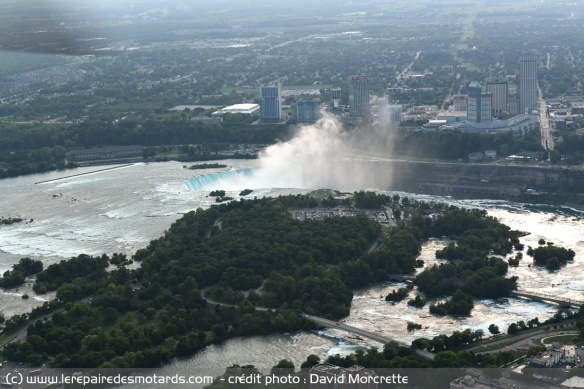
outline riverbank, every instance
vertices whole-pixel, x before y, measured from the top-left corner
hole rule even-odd
[[[352,161],[341,161],[341,170],[358,175],[365,171],[384,172],[392,177],[385,187],[376,186],[374,182],[368,182],[369,186],[383,190],[390,190],[442,196],[450,196],[460,199],[495,199],[536,204],[565,205],[584,210],[584,169],[566,169],[561,167],[501,164],[491,163],[459,163],[439,161],[420,161],[371,158],[366,160]],[[384,180],[377,180],[378,184]]]

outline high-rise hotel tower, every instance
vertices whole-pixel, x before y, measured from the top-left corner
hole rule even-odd
[[[281,88],[279,84],[267,86],[262,85],[260,88],[260,118],[261,122],[279,122],[282,120],[281,99]]]
[[[529,113],[533,110],[537,110],[537,98],[538,94],[537,85],[537,73],[538,61],[536,55],[532,53],[524,53],[520,56],[519,63],[519,93],[520,113]]]
[[[371,110],[369,102],[369,88],[367,76],[351,76],[348,78],[349,90],[349,111],[351,117],[362,118],[364,123],[365,122],[369,121],[371,117]]]

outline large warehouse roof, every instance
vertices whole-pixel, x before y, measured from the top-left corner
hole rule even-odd
[[[236,104],[224,108],[213,113],[213,115],[222,115],[228,113],[251,114],[257,112],[260,108],[258,104]]]

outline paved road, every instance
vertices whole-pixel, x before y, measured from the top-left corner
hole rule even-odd
[[[237,304],[231,304],[217,301],[213,300],[206,296],[206,293],[210,290],[216,287],[217,287],[217,285],[213,285],[204,288],[200,291],[201,297],[207,300],[207,303],[211,305],[217,305],[233,307],[237,307],[239,305]],[[255,309],[259,311],[267,311],[271,309],[269,308],[262,307],[258,306],[255,306]],[[255,289],[256,294],[257,292],[258,294],[263,287],[263,284],[259,288]]]
[[[538,83],[539,116],[540,120],[541,143],[544,149],[553,150],[554,146],[552,131],[549,118],[547,115],[547,109],[545,100],[543,98],[543,93]]]
[[[543,329],[538,330],[526,333],[520,333],[514,336],[507,335],[497,338],[490,338],[493,340],[487,340],[486,342],[479,345],[464,349],[464,351],[472,351],[478,354],[492,353],[497,351],[492,349],[484,349],[488,346],[495,346],[500,345],[502,351],[508,351],[512,349],[528,347],[541,344],[538,340],[543,335],[556,336],[565,335],[578,334],[578,331],[566,331],[562,334],[556,333],[551,334]],[[506,346],[503,346],[504,344],[514,340],[516,338],[516,342]]]
[[[308,36],[299,38],[297,39],[284,42],[280,43],[276,45],[272,46],[265,51],[268,52],[276,48],[282,47],[292,43],[299,42],[316,37],[319,34],[315,34]]]
[[[397,81],[400,82],[405,75],[411,68],[415,62],[420,56],[422,51],[418,51],[415,56],[413,60],[396,76]]]
[[[27,337],[27,332],[30,320],[24,327],[20,329],[15,333],[11,334],[8,338],[0,342],[0,350],[6,345],[12,342],[19,341],[24,342]],[[39,320],[45,321],[51,318],[55,313],[64,311],[64,307],[61,307],[52,312],[33,319],[31,319],[35,322]],[[86,304],[91,302],[91,296],[74,302],[75,303],[82,303]]]

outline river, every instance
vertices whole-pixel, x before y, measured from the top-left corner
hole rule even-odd
[[[190,179],[196,176],[208,186],[220,179],[234,174],[232,170],[255,168],[256,161],[227,160],[225,169],[190,170],[175,162],[147,164],[141,163],[101,172],[94,172],[102,168],[92,167],[1,180],[0,216],[26,218],[25,222],[0,226],[0,271],[6,271],[24,255],[40,259],[47,265],[82,253],[95,255],[118,252],[130,254],[147,245],[150,240],[159,237],[181,214],[200,207],[206,208],[215,203],[206,190],[198,190]],[[481,207],[512,228],[531,233],[520,240],[527,246],[536,246],[540,237],[576,251],[576,260],[555,273],[529,266],[531,259],[525,255],[518,268],[510,268],[509,275],[518,275],[521,289],[530,290],[581,299],[584,288],[584,232],[583,213],[573,209],[512,203],[501,201],[458,200],[400,193],[420,199],[445,201],[466,207]],[[381,298],[401,284],[388,283],[356,291],[347,324],[409,341],[422,336],[429,337],[466,328],[487,330],[488,324],[496,324],[504,331],[511,322],[538,317],[542,320],[552,316],[556,309],[551,305],[514,299],[476,301],[472,316],[465,318],[435,317],[428,314],[427,308],[421,310],[409,307],[403,302],[392,305]],[[374,342],[356,341],[339,331],[332,330],[319,333],[303,333],[234,339],[219,345],[214,345],[188,359],[178,360],[163,368],[165,373],[201,373],[218,374],[231,364],[254,364],[265,372],[282,358],[291,359],[297,367],[311,353],[325,358],[329,354],[353,352],[358,346],[382,346]],[[23,293],[31,293],[26,286],[18,289],[0,292],[0,307],[7,316],[28,311],[52,296],[36,296],[27,300],[20,299]],[[448,242],[432,240],[424,244],[421,256],[427,266],[437,262],[434,252]],[[248,197],[294,193],[307,193],[307,189],[265,189],[256,189]],[[406,330],[408,320],[422,324],[423,329],[410,333]],[[238,199],[239,189],[227,193]],[[90,174],[63,178],[80,172]],[[56,179],[39,185],[34,182]]]

